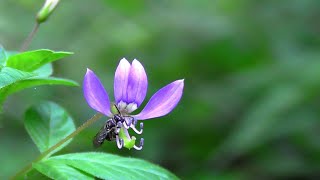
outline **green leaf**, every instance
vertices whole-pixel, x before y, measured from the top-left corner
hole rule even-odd
[[[42,174],[37,170],[35,169],[33,169],[31,170],[25,174],[24,179],[28,179],[32,180],[30,179],[43,180],[49,180],[50,178]]]
[[[33,72],[37,74],[38,77],[50,77],[48,76],[52,75],[53,71],[52,64],[50,63],[48,63],[44,65],[34,71]]]
[[[32,78],[21,81],[16,84],[15,85],[13,89],[9,91],[10,93],[18,91],[22,89],[23,89],[36,86],[43,85],[59,85],[74,86],[78,86],[80,85],[76,82],[72,80],[62,78],[48,77],[41,77],[37,78]]]
[[[24,71],[31,72],[35,70],[48,63],[58,60],[67,56],[71,55],[73,53],[67,52],[55,52],[50,50],[44,49],[40,49],[42,50],[37,50],[25,52],[18,54],[10,56],[7,61],[6,64],[7,67],[11,67],[20,70]]]
[[[74,86],[78,86],[78,83],[74,81],[66,79],[60,78],[48,77],[46,76],[50,76],[52,72],[52,68],[51,64],[45,64],[45,65],[36,70],[32,73],[23,71],[8,67],[2,67],[0,71],[0,104],[3,103],[7,96],[15,92],[28,88],[41,85],[59,85]]]
[[[58,163],[47,161],[45,162],[41,162],[33,164],[33,168],[34,168],[43,174],[53,179],[59,179],[64,180],[73,179],[94,180],[94,177],[86,173],[76,169],[68,165],[62,163]]]
[[[66,79],[61,78],[47,77],[34,77],[36,78],[32,78],[19,81],[11,85],[7,86],[4,88],[0,89],[0,104],[3,103],[8,96],[14,93],[22,90],[28,88],[43,85],[57,85],[74,86],[78,86],[78,83],[74,81]]]
[[[15,69],[8,67],[3,67],[0,72],[0,90],[6,86],[10,85],[18,81],[29,78],[35,76],[35,74],[33,73],[26,72]]]
[[[163,168],[140,159],[122,157],[115,155],[103,153],[90,152],[88,153],[80,153],[68,154],[57,156],[51,157],[41,162],[46,163],[53,163],[64,164],[68,165],[92,175],[93,176],[103,179],[111,179],[115,180],[130,179],[179,179],[175,175]]]
[[[59,85],[74,86],[78,86],[78,83],[74,81],[66,79],[61,78],[49,77],[41,77],[39,78],[34,78],[23,80],[18,82],[12,86],[8,87],[6,91],[4,93],[6,96],[23,89],[41,85]],[[1,94],[0,97],[2,96]],[[0,91],[1,93],[1,89]]]
[[[63,108],[56,104],[52,102],[44,102],[32,107],[27,110],[25,114],[25,126],[27,131],[37,146],[41,153],[45,151],[73,132],[75,131],[75,127],[74,123],[72,119],[69,115]],[[68,141],[55,150],[52,154],[58,151],[64,147],[72,141]]]
[[[7,59],[12,56],[20,53],[21,52],[15,51],[10,51],[6,50]]]

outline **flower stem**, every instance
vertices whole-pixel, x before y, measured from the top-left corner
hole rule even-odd
[[[28,36],[23,43],[20,49],[20,52],[22,52],[26,50],[30,44],[34,36],[38,30],[40,25],[37,21],[29,35]]]
[[[63,139],[58,142],[58,143],[51,147],[49,149],[42,153],[34,160],[22,169],[11,178],[11,179],[15,179],[21,176],[26,173],[32,169],[32,164],[40,161],[45,158],[52,152],[66,142],[77,135],[83,130],[88,127],[103,116],[102,114],[98,113],[93,116],[93,117],[89,119],[83,124],[79,127],[72,133]]]

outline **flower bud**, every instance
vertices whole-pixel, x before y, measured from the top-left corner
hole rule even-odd
[[[45,4],[44,5],[38,13],[36,19],[39,24],[46,21],[48,17],[49,17],[56,7],[59,2],[59,0],[46,0]]]

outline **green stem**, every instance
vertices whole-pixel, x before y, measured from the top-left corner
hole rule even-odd
[[[30,44],[34,36],[38,30],[40,25],[37,21],[29,35],[28,36],[25,40],[20,49],[20,52],[22,52],[26,50]]]
[[[93,117],[89,119],[83,124],[79,127],[72,133],[66,137],[50,148],[44,152],[40,154],[37,158],[22,169],[11,178],[11,179],[15,179],[21,176],[26,173],[32,169],[32,164],[40,161],[47,156],[52,152],[63,144],[67,141],[79,134],[81,131],[88,127],[103,116],[102,114],[98,113],[93,116]]]

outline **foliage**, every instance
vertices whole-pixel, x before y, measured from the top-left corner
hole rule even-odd
[[[40,85],[58,85],[77,86],[78,84],[71,80],[59,78],[52,77],[51,75],[53,71],[52,70],[51,62],[58,60],[71,54],[67,52],[56,52],[49,50],[44,49],[40,50],[18,53],[13,54],[15,55],[8,55],[3,48],[0,51],[1,55],[0,58],[0,62],[2,62],[2,66],[0,70],[0,106],[4,102],[7,97],[8,96],[13,93],[27,88],[34,87]]]
[[[144,138],[147,144],[142,152],[122,151],[117,150],[112,143],[105,143],[99,151],[145,159],[165,167],[184,179],[313,179],[319,176],[320,168],[320,144],[318,139],[320,130],[319,97],[320,88],[319,77],[320,41],[318,24],[320,5],[318,0],[292,1],[217,0],[181,1],[147,1],[138,0],[133,2],[104,0],[100,1],[62,1],[48,22],[44,23],[29,49],[44,48],[70,50],[76,54],[63,61],[57,61],[54,65],[56,74],[81,82],[87,66],[99,74],[105,73],[102,80],[108,91],[112,91],[112,77],[117,63],[124,56],[128,59],[138,58],[152,72],[148,72],[149,88],[149,97],[160,87],[174,78],[185,78],[185,91],[181,103],[171,115],[160,120],[155,119],[145,124]],[[2,170],[5,179],[16,172],[18,166],[31,161],[38,152],[30,141],[17,116],[23,112],[30,102],[38,102],[44,97],[51,99],[67,108],[74,118],[76,124],[80,124],[93,113],[85,104],[80,91],[71,89],[39,87],[36,91],[29,89],[11,96],[4,109],[9,109],[2,117],[0,160],[5,165]],[[16,49],[33,26],[30,22],[40,6],[37,1],[2,1],[0,8],[0,41],[8,49]],[[66,153],[92,150],[91,139],[103,123],[104,119],[82,133],[58,153]],[[4,156],[8,151],[17,154],[15,158]],[[0,61],[3,55],[0,50]]]
[[[31,137],[37,146],[40,152],[44,152],[64,138],[70,134],[76,129],[72,119],[64,109],[54,103],[50,102],[46,102],[35,106],[37,107],[32,107],[27,110],[25,114],[25,127],[28,133]],[[51,153],[54,153],[70,143],[70,141],[62,145]]]
[[[16,179],[24,177],[26,179],[93,179],[97,178],[104,179],[139,179],[143,178],[154,179],[178,179],[175,175],[160,167],[143,160],[132,158],[127,158],[104,153],[72,153],[55,156],[51,156],[56,153],[71,143],[73,137],[77,135],[97,118],[102,116],[98,114],[94,116],[77,129],[70,115],[60,106],[54,102],[46,101],[34,105],[26,110],[24,123],[26,130],[40,151],[40,155],[28,165],[13,176],[12,179]],[[59,51],[59,52],[46,49],[42,49],[24,52],[7,52],[1,45],[0,48],[0,109],[8,96],[16,92],[29,88],[41,85],[55,85],[78,86],[76,82],[71,80],[60,78],[52,77],[53,69],[51,63],[73,54],[72,53]],[[27,48],[38,29],[40,24],[46,21],[59,1],[53,0],[47,0],[42,10],[38,13],[36,21],[36,26],[21,47],[21,51]]]
[[[39,162],[35,162],[31,165],[37,170],[48,177],[55,179],[94,179],[94,177],[105,179],[139,179],[143,178],[160,179],[179,179],[166,170],[149,162],[133,158],[126,158],[114,155],[103,153],[96,153],[92,152],[86,153],[74,153],[48,157],[72,142],[69,140],[57,148],[45,157]],[[75,130],[75,126],[71,117],[63,108],[56,104],[51,102],[44,102],[28,109],[25,115],[25,126],[29,134],[41,153],[46,151]],[[31,173],[29,178],[33,177],[34,173]]]
[[[80,178],[85,175],[90,176],[87,178],[97,177],[103,179],[169,179],[178,179],[178,178],[166,170],[143,160],[132,158],[126,158],[114,155],[103,153],[96,153],[92,152],[90,153],[81,153],[67,154],[59,156],[52,157],[46,160],[36,164],[34,166],[36,169],[54,179],[55,179],[64,175],[64,172],[60,171],[66,171],[73,167],[73,171],[71,171],[74,177]],[[56,170],[50,171],[51,168]]]

